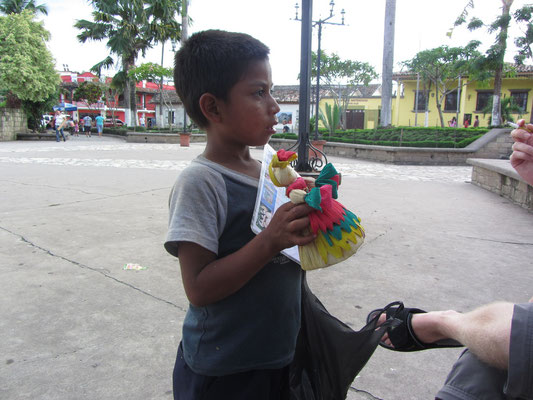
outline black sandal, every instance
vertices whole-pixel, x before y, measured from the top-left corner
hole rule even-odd
[[[435,348],[445,348],[464,347],[462,344],[452,339],[445,339],[430,343],[423,343],[417,338],[412,328],[411,322],[413,314],[422,313],[426,313],[426,311],[416,308],[405,308],[402,302],[394,302],[381,309],[377,309],[370,312],[367,317],[367,323],[374,319],[378,319],[382,313],[386,313],[387,320],[392,319],[399,321],[397,325],[386,329],[387,330],[392,346],[386,344],[381,340],[378,345],[390,350],[404,352],[410,352],[430,349]]]

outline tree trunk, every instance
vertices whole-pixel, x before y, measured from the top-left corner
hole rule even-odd
[[[438,84],[435,84],[435,94],[436,106],[438,111],[439,117],[441,123],[441,127],[444,127],[444,120],[442,110],[442,103],[443,97],[440,97],[439,94],[439,88]]]
[[[507,22],[500,29],[498,41],[498,46],[501,52],[499,56],[500,61],[494,76],[494,87],[493,102],[491,122],[491,126],[498,126],[502,124],[501,113],[501,97],[502,77],[506,47],[506,42],[508,34],[509,20],[508,21],[511,6],[514,0],[502,0],[502,17],[507,18]]]
[[[136,126],[136,109],[137,111],[136,102],[136,83],[132,79],[128,77],[128,73],[130,69],[134,64],[134,61],[128,58],[123,59],[123,70],[126,78],[126,82],[124,87],[124,91],[125,111],[126,109],[125,117],[126,121],[124,122],[129,126]]]
[[[382,74],[381,115],[380,126],[385,127],[391,125],[392,113],[392,77],[393,67],[394,45],[395,12],[396,10],[396,0],[386,0],[384,31],[383,64]]]

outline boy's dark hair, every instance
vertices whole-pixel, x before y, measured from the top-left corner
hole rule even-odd
[[[174,81],[177,93],[184,105],[186,111],[193,121],[201,128],[207,127],[208,121],[200,109],[199,100],[204,93],[210,93],[220,99],[226,101],[230,90],[243,76],[252,61],[268,59],[269,48],[261,42],[247,34],[230,32],[218,30],[206,30],[192,35],[175,55]]]

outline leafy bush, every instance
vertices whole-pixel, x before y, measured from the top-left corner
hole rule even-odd
[[[388,128],[335,131],[334,136],[327,135],[325,130],[321,130],[322,135],[322,139],[333,142],[373,145],[389,146],[445,148],[463,148],[479,138],[489,130],[488,128],[460,128],[422,127],[395,127]],[[298,135],[289,133],[272,135],[274,138],[297,139]]]
[[[126,136],[128,131],[128,128],[126,127],[104,127],[104,128],[103,132],[107,134],[111,134],[115,135]],[[93,130],[92,130],[93,132],[95,131]]]

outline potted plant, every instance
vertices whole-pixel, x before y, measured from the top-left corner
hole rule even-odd
[[[181,133],[180,131],[180,146],[183,147],[189,147],[190,145],[190,137],[191,133],[186,131],[182,131]]]

